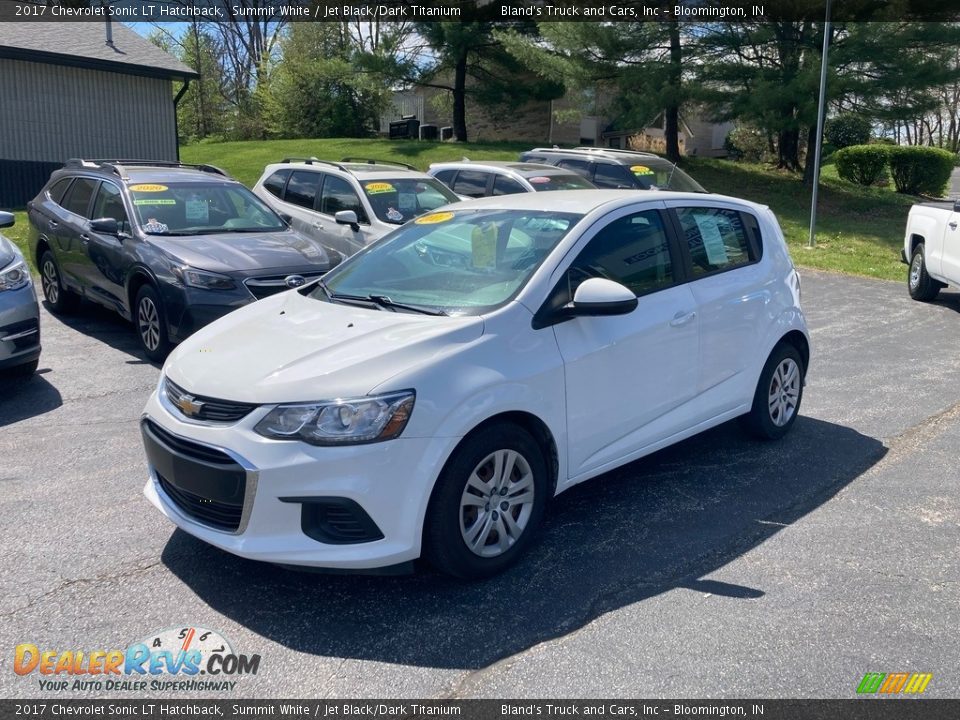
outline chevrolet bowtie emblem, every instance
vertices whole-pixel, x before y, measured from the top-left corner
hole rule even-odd
[[[197,400],[191,395],[184,394],[175,400],[173,402],[180,411],[187,417],[194,417],[198,415],[205,403]]]

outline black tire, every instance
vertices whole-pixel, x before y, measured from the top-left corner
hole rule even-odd
[[[921,243],[915,247],[909,268],[907,277],[909,294],[915,301],[928,302],[934,300],[943,286],[928,275],[925,265],[925,246]]]
[[[776,440],[782,438],[790,429],[798,416],[802,400],[805,371],[804,364],[799,351],[791,344],[782,341],[772,351],[761,373],[756,389],[751,411],[741,418],[741,424],[752,435],[763,440]]]
[[[39,359],[35,359],[35,360],[19,365],[8,368],[5,372],[8,377],[20,378],[29,377],[35,374],[39,366]]]
[[[162,362],[170,352],[171,346],[167,330],[165,310],[156,290],[152,285],[147,284],[141,287],[137,293],[133,309],[132,318],[140,345],[147,358],[155,362]]]
[[[57,261],[50,249],[43,251],[40,261],[41,288],[46,302],[51,311],[57,314],[68,314],[74,311],[79,306],[81,298],[78,294],[66,288]]]
[[[426,517],[423,536],[425,557],[438,571],[463,579],[478,579],[499,573],[513,563],[526,550],[543,518],[550,486],[547,465],[540,446],[526,430],[510,422],[485,427],[464,439],[444,467],[431,498]],[[488,486],[482,481],[496,465],[498,456],[506,460],[510,453],[516,453],[511,472],[501,489],[497,489],[497,479],[491,471]],[[474,474],[488,490],[482,491],[468,482]],[[502,550],[500,528],[508,529],[507,515],[514,530],[506,533]],[[476,551],[467,545],[471,530],[476,530]],[[529,487],[534,495],[528,505],[521,502],[526,496]],[[472,498],[465,507],[461,502],[469,493]]]

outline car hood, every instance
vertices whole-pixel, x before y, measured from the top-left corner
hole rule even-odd
[[[148,241],[190,266],[216,272],[267,270],[274,268],[284,268],[316,266],[319,271],[331,267],[331,254],[322,245],[293,231],[261,233],[228,233],[180,237],[170,236],[150,235]]]
[[[403,370],[428,362],[482,336],[483,320],[477,316],[439,317],[371,309],[319,301],[303,296],[297,291],[287,291],[235,311],[191,336],[170,355],[163,373],[190,393],[221,399],[260,404],[310,401],[365,395]]]
[[[0,233],[0,269],[2,269],[14,261],[14,259],[19,258],[20,254],[15,245]]]

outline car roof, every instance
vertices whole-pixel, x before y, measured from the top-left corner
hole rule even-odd
[[[708,193],[699,193],[664,191],[654,191],[590,189],[568,190],[561,193],[521,193],[472,199],[449,205],[445,208],[453,211],[489,209],[567,212],[583,215],[607,206],[627,205],[633,203],[653,203],[675,200],[687,200],[699,203],[710,202],[730,203],[753,208],[759,211],[763,206],[744,199]]]
[[[180,183],[186,182],[230,184],[240,183],[218,168],[208,165],[181,165],[174,163],[160,163],[153,165],[146,161],[115,161],[70,159],[63,167],[54,172],[57,177],[70,176],[81,174],[92,175],[126,184],[175,182]]]
[[[670,165],[674,165],[671,161],[652,153],[603,148],[574,148],[570,149],[552,148],[536,148],[525,152],[521,155],[532,156],[563,157],[582,159],[589,159],[595,161],[604,161],[617,164],[635,164],[645,162],[649,163],[660,162]]]
[[[516,161],[477,161],[464,160],[456,161],[435,163],[430,166],[431,170],[452,169],[503,170],[510,171],[524,177],[532,177],[542,175],[566,175],[573,174],[572,171],[546,164]]]
[[[398,178],[407,177],[418,179],[424,179],[431,178],[428,174],[410,167],[391,163],[382,163],[354,162],[344,161],[340,162],[315,159],[291,159],[267,165],[264,171],[264,175],[273,173],[279,170],[289,168],[331,173],[342,172],[353,176],[360,181],[372,179]]]

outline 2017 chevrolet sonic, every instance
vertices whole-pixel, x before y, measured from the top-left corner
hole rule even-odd
[[[142,418],[142,431],[150,470],[144,493],[178,527],[214,545],[248,559],[349,570],[403,565],[423,555],[442,571],[461,577],[489,576],[513,562],[528,545],[552,496],[574,485],[738,416],[759,437],[777,439],[791,428],[799,411],[810,350],[797,276],[777,222],[770,209],[742,200],[704,194],[591,190],[492,197],[452,205],[412,221],[344,262],[321,280],[238,310],[194,334],[172,353]]]

